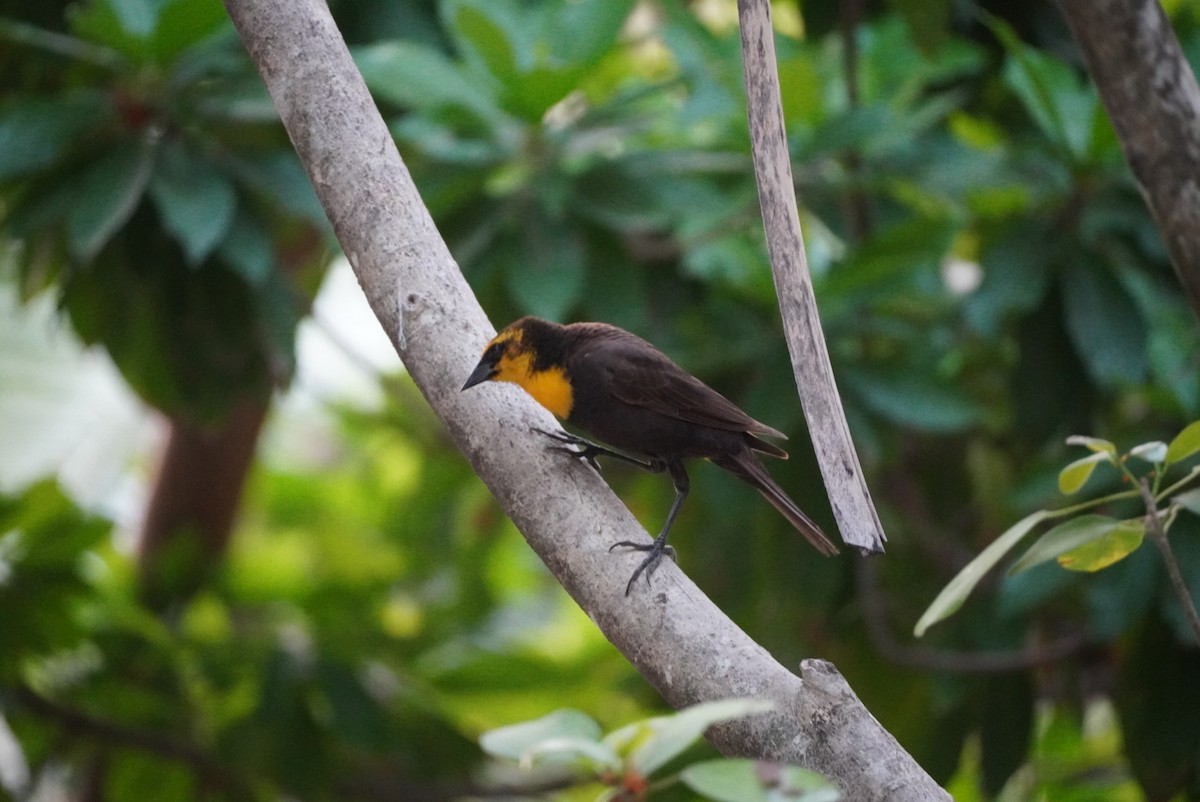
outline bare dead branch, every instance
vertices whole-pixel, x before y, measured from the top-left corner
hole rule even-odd
[[[769,0],[738,0],[752,150],[770,260],[797,387],[834,516],[844,540],[865,553],[882,553],[885,536],[869,493],[849,431],[827,351],[808,269],[800,225],[782,112]]]

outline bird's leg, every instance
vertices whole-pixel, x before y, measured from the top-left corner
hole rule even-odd
[[[595,458],[600,457],[614,458],[653,473],[662,472],[667,467],[659,460],[642,460],[605,447],[564,431],[551,432],[534,427],[530,430],[563,445],[549,446],[548,450],[557,451],[585,461],[599,473],[603,472]]]
[[[676,495],[662,529],[652,543],[648,544],[629,541],[620,541],[610,546],[609,552],[618,547],[623,547],[638,551],[647,552],[646,556],[633,573],[628,582],[625,595],[629,595],[638,577],[644,572],[648,585],[664,554],[670,556],[673,560],[677,559],[675,548],[666,544],[668,533],[689,491],[690,480],[681,461],[664,463],[674,482]]]

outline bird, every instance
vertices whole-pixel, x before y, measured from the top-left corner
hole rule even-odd
[[[613,458],[655,473],[667,472],[674,483],[675,497],[660,531],[651,544],[620,541],[611,545],[646,553],[626,585],[626,597],[644,573],[648,585],[664,554],[676,557],[666,538],[691,487],[684,461],[704,458],[754,487],[822,554],[835,555],[838,549],[769,474],[758,454],[785,459],[788,452],[759,436],[787,439],[782,432],[754,419],[728,399],[683,369],[651,343],[622,328],[601,322],[558,323],[527,315],[506,326],[488,343],[461,391],[492,381],[515,383],[562,421],[599,442],[565,432],[535,431],[553,440],[549,448],[570,454],[600,470],[596,457]]]

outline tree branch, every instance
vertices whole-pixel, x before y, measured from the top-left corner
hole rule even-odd
[[[1060,8],[1083,55],[1087,67],[1117,133],[1125,157],[1169,251],[1174,267],[1194,312],[1200,317],[1200,125],[1200,89],[1159,0],[1059,0]]]
[[[899,665],[925,670],[957,674],[997,674],[1030,670],[1063,661],[1085,649],[1089,643],[1087,633],[1081,629],[1058,637],[1053,640],[1032,644],[1019,651],[948,651],[910,645],[900,642],[893,634],[887,615],[889,604],[878,582],[876,563],[872,561],[860,561],[856,566],[856,587],[862,608],[865,626],[872,645],[887,659]]]
[[[801,764],[831,777],[850,799],[899,802],[948,798],[857,700],[834,668],[826,663],[807,663],[802,683],[726,617],[669,561],[657,571],[651,591],[641,584],[630,598],[624,596],[625,581],[638,557],[608,554],[609,544],[622,539],[647,539],[646,533],[595,472],[581,463],[546,451],[543,439],[530,435],[530,427],[551,428],[554,420],[518,388],[491,384],[464,395],[458,389],[494,331],[442,241],[322,0],[225,0],[227,8],[268,89],[370,303],[416,383],[476,471],[558,580],[606,635],[674,707],[731,696],[759,696],[775,700],[775,712],[714,730],[712,740],[722,751]]]
[[[866,553],[883,552],[884,533],[865,482],[851,437],[830,363],[804,251],[782,111],[769,0],[738,0],[752,150],[769,254],[797,387],[834,516],[844,540]]]
[[[139,536],[138,551],[140,593],[152,607],[160,609],[173,599],[185,598],[195,590],[205,576],[224,556],[237,514],[245,480],[254,459],[258,439],[270,402],[265,393],[263,398],[244,399],[236,403],[225,420],[207,427],[179,417],[170,421],[170,427]]]
[[[119,747],[135,749],[163,759],[176,761],[189,765],[203,781],[245,795],[250,787],[249,779],[233,772],[221,762],[195,744],[150,730],[137,729],[118,723],[104,720],[46,698],[27,688],[16,688],[14,696],[16,702],[34,714],[53,721],[74,735],[93,740],[106,750]]]
[[[1147,511],[1147,527],[1150,535],[1158,550],[1167,570],[1171,586],[1177,597],[1192,629],[1198,645],[1200,645],[1200,615],[1184,579],[1174,552],[1171,547],[1147,478],[1143,476],[1138,483],[1139,490]]]

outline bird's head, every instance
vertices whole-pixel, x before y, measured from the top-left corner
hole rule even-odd
[[[524,317],[503,328],[486,346],[481,358],[463,385],[463,391],[487,381],[511,382],[519,385],[552,412],[562,418],[568,417],[573,401],[573,394],[563,366],[563,326],[533,317]]]
[[[532,342],[525,337],[531,318],[522,318],[501,330],[486,346],[480,360],[462,387],[464,391],[486,381],[504,381],[520,383],[520,379],[529,374],[532,368],[535,355]]]

